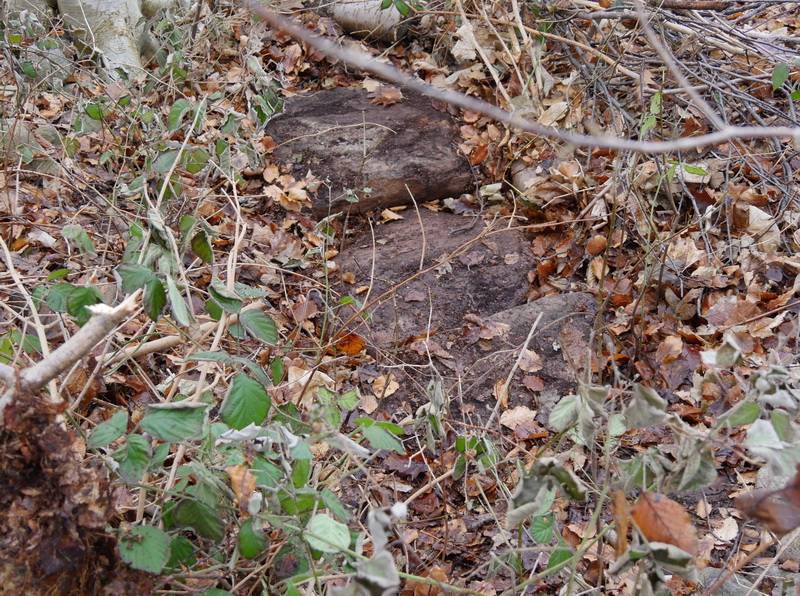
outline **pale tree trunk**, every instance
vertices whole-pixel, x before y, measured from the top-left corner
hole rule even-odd
[[[97,54],[106,77],[114,79],[118,77],[117,68],[136,73],[142,68],[141,54],[148,45],[149,36],[146,31],[144,17],[151,18],[158,10],[173,4],[172,0],[7,0],[6,12],[7,18],[26,10],[33,14],[45,27],[49,26],[54,10],[59,12],[67,26],[80,44],[88,51]]]

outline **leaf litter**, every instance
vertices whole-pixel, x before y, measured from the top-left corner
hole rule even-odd
[[[532,407],[501,407],[499,428],[487,429],[442,403],[420,415],[409,407],[389,408],[396,377],[379,369],[364,336],[335,328],[338,306],[357,297],[330,294],[338,243],[351,234],[350,224],[336,219],[320,223],[306,216],[311,194],[325,186],[310,173],[269,159],[274,144],[262,127],[283,96],[364,82],[360,76],[287,36],[252,23],[234,7],[221,12],[232,33],[207,56],[190,50],[173,70],[156,61],[150,68],[163,83],[143,92],[143,81],[105,83],[82,66],[72,76],[83,92],[45,91],[5,110],[37,130],[38,148],[6,161],[25,165],[0,174],[6,270],[14,269],[37,301],[45,338],[54,346],[76,331],[86,302],[119,300],[114,265],[145,251],[158,268],[148,309],[173,315],[155,322],[138,314],[61,381],[65,408],[33,408],[43,419],[20,417],[7,430],[3,481],[29,499],[6,503],[4,549],[21,540],[39,549],[16,563],[39,565],[47,577],[38,586],[52,588],[64,563],[41,553],[69,549],[86,566],[102,551],[159,575],[139,574],[108,554],[98,581],[117,581],[120,593],[181,588],[182,573],[195,591],[226,588],[237,594],[257,590],[251,569],[212,570],[207,558],[217,540],[228,555],[237,546],[268,568],[268,585],[304,580],[308,566],[286,519],[301,519],[334,535],[333,545],[311,532],[305,542],[330,556],[347,557],[344,532],[365,532],[360,517],[368,507],[387,507],[425,488],[410,504],[411,515],[395,527],[408,539],[387,546],[397,567],[410,566],[402,594],[435,594],[443,587],[501,594],[522,585],[541,593],[595,589],[637,593],[636,574],[607,566],[644,541],[676,546],[703,565],[720,569],[762,540],[733,508],[782,537],[798,526],[798,475],[780,486],[750,491],[761,463],[793,472],[797,463],[796,392],[798,241],[797,158],[783,142],[733,141],[662,159],[607,150],[577,151],[507,129],[474,112],[451,111],[461,122],[459,147],[485,184],[503,184],[494,192],[456,200],[483,215],[537,226],[528,238],[536,263],[529,273],[529,300],[573,290],[591,291],[603,306],[593,341],[566,330],[558,346],[579,379],[609,390],[579,389],[561,408],[559,431],[535,408],[540,355],[526,348],[518,362]],[[518,16],[501,2],[485,7],[465,3],[472,30],[456,27],[453,15],[432,13],[415,43],[390,46],[387,56],[432,82],[523,109],[535,120],[590,131],[589,121],[628,138],[677,138],[705,131],[703,114],[655,81],[671,82],[642,37],[633,34],[631,15],[597,19],[600,8],[567,3],[554,8],[561,16],[551,37],[527,6]],[[709,45],[690,51],[670,32],[665,39],[683,65],[747,107],[724,107],[732,122],[790,121],[794,73],[775,86],[786,51],[780,29],[796,26],[796,9],[735,6],[709,35],[705,13],[652,8],[669,31],[700,30]],[[183,322],[166,276],[174,276],[180,301],[201,323],[215,320],[205,307],[215,276],[224,282],[217,309],[255,299],[233,281],[258,292],[274,330],[244,325],[214,343]],[[153,432],[153,443],[131,439],[155,406],[191,397],[210,407],[201,423],[217,455],[198,444],[165,441]],[[3,276],[2,360],[26,366],[41,358],[30,310],[12,277]],[[176,495],[169,561],[141,561],[112,543],[134,544],[137,528],[156,528],[162,517],[160,491]],[[130,414],[128,425],[100,452],[54,422],[64,410],[90,438],[120,410]],[[470,315],[461,328],[469,344],[501,346],[503,326]],[[181,340],[105,370],[105,355],[124,345],[145,346],[157,335]],[[331,429],[369,449],[353,467],[317,445],[335,442]],[[232,388],[254,402],[268,394],[276,419],[223,405]],[[260,425],[258,440],[232,449],[213,428],[223,422],[232,428]],[[506,529],[507,502],[526,481],[533,492],[519,526]],[[452,360],[451,346],[420,336],[407,345],[421,356]],[[258,491],[260,504],[285,517],[246,533]],[[555,490],[559,483],[576,488],[575,478],[597,490],[589,507]],[[757,31],[778,30],[772,46],[762,46],[733,24],[751,16]],[[402,102],[400,89],[369,85],[376,104]],[[304,24],[328,35],[341,34],[334,22],[306,12]],[[101,463],[141,482],[144,493],[99,470]],[[507,369],[492,379],[499,400],[520,389],[506,384]],[[554,476],[529,476],[544,457],[558,458]],[[72,520],[49,534],[34,518]],[[207,366],[189,358],[196,351],[220,355]],[[711,528],[692,520],[700,502]],[[248,392],[261,372],[272,385]],[[478,256],[465,252],[462,263],[477,266]],[[581,51],[588,38],[603,54]],[[179,99],[188,99],[189,111],[173,110]],[[23,483],[19,460],[33,471]],[[235,505],[229,512],[215,509],[224,500]],[[73,293],[91,284],[98,294]],[[198,511],[214,523],[198,525]],[[167,122],[155,134],[149,122]],[[58,143],[44,136],[55,127]],[[457,408],[469,412],[469,396]]]

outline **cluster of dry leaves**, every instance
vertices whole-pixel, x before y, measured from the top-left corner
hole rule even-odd
[[[743,398],[749,373],[768,363],[792,365],[797,351],[800,230],[795,178],[800,159],[787,143],[739,140],[664,159],[607,150],[575,151],[511,131],[476,112],[450,110],[462,124],[459,147],[486,183],[504,183],[498,200],[483,204],[478,196],[458,199],[492,217],[514,217],[520,225],[541,224],[529,240],[537,265],[529,274],[530,299],[575,290],[593,292],[602,306],[601,343],[590,364],[594,383],[615,385],[614,397],[624,395],[622,379],[636,379],[666,396],[669,410],[705,435],[719,416]],[[249,22],[232,8],[230,37],[209,45],[209,55],[191,54],[179,93],[192,100],[220,92],[224,98],[205,118],[190,144],[227,143],[238,182],[176,168],[181,191],[164,211],[171,227],[187,209],[214,227],[217,262],[225,262],[234,249],[237,280],[263,289],[287,346],[281,352],[289,382],[272,396],[276,403],[294,400],[307,411],[319,386],[335,392],[354,385],[362,389],[361,412],[391,421],[378,399],[397,390],[393,376],[375,369],[359,335],[331,336],[316,300],[328,274],[335,275],[335,250],[303,210],[320,181],[269,159],[275,144],[254,119],[252,106],[260,91],[253,58],[279,80],[283,96],[343,85],[363,85],[380,106],[402,101],[401,90],[361,77],[288,36]],[[554,29],[539,30],[542,20],[527,7],[516,15],[513,2],[473,3],[461,21],[446,10],[425,15],[415,37],[379,51],[381,56],[433,83],[494,101],[544,123],[584,132],[604,130],[629,138],[677,139],[709,130],[704,115],[673,88],[669,69],[656,61],[633,16],[606,14],[604,4],[563,2],[554,7]],[[97,284],[112,302],[117,297],[112,268],[130,238],[124,218],[142,211],[135,199],[116,194],[115,182],[138,171],[150,139],[122,113],[95,130],[74,132],[75,113],[93,98],[120,99],[127,91],[122,83],[101,83],[92,73],[78,71],[72,76],[83,97],[47,92],[29,94],[13,110],[30,124],[59,128],[66,142],[60,148],[38,137],[46,156],[63,165],[58,175],[46,177],[20,166],[0,173],[1,229],[14,269],[30,287],[43,283],[51,271],[67,269],[71,284]],[[521,548],[519,572],[527,576],[541,572],[546,559],[527,533],[513,543],[503,528],[504,502],[516,474],[469,473],[461,482],[447,477],[459,458],[453,443],[465,429],[451,427],[440,445],[423,447],[409,426],[408,454],[385,453],[371,462],[370,478],[349,474],[340,481],[341,501],[359,511],[367,493],[373,506],[385,506],[427,484],[429,489],[410,503],[411,517],[400,530],[399,558],[418,576],[486,595],[511,590],[518,579],[508,568],[489,569],[487,558]],[[784,488],[752,493],[756,468],[739,446],[743,431],[735,427],[713,439],[720,480],[707,494],[680,499],[643,491],[637,501],[615,492],[598,525],[616,523],[616,542],[590,551],[574,566],[590,586],[632,591],[634,576],[607,577],[606,561],[623,555],[634,527],[649,541],[674,545],[691,554],[700,566],[722,567],[746,559],[764,539],[745,519],[755,518],[780,537],[800,524],[800,474]],[[785,123],[791,99],[769,86],[776,56],[717,25],[709,42],[675,39],[682,30],[700,28],[711,16],[659,8],[676,60],[727,99],[716,106],[732,123]],[[86,429],[106,419],[108,404],[136,411],[165,394],[185,353],[157,352],[108,372],[95,364],[103,358],[100,347],[61,386],[77,403],[71,411]],[[612,476],[617,462],[557,440],[530,408],[503,410],[500,433],[484,428],[504,457],[530,459],[534,453],[560,456],[568,467]],[[575,549],[597,534],[588,509],[559,498],[551,510],[563,541]],[[797,28],[797,10],[763,7],[751,31],[780,39]],[[725,332],[733,332],[745,361],[729,370],[703,368],[699,352],[717,347]],[[665,426],[628,432],[620,441],[630,454],[655,446],[670,458],[675,438]],[[6,330],[25,328],[12,278],[2,274]],[[124,325],[115,342],[142,341],[149,332],[176,333],[166,325],[150,327],[143,316]],[[80,225],[94,241],[95,254],[78,253],[58,232],[67,224]],[[137,97],[138,107],[160,113],[176,99],[163,87]],[[531,351],[519,360],[530,392],[540,391],[538,355]],[[44,307],[50,341],[57,342],[75,329]],[[186,280],[201,293],[211,281],[210,269],[189,262]],[[542,575],[530,589],[555,594],[568,581],[565,575]],[[468,319],[467,342],[493,339],[500,331]],[[330,36],[342,33],[332,21],[305,13],[304,24]],[[409,580],[403,594],[436,594],[440,588]],[[137,507],[130,496],[120,501],[117,516],[132,522]],[[229,113],[239,115],[240,137],[221,130]],[[732,24],[749,14],[745,4],[723,16]],[[95,506],[88,524],[93,530],[106,521]],[[674,593],[691,593],[693,586],[675,579]],[[243,221],[249,230],[244,245],[234,241]],[[265,365],[277,352],[253,354]],[[19,512],[15,525],[29,524],[32,517]],[[798,561],[784,561],[784,570],[797,571]],[[50,507],[73,507],[60,497]],[[316,465],[327,468],[324,451]],[[244,145],[258,148],[255,158]]]

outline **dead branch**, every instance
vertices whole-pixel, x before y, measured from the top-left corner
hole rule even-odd
[[[579,134],[543,125],[521,117],[489,103],[455,91],[437,88],[415,77],[405,74],[393,66],[379,61],[354,45],[343,46],[299,27],[286,18],[270,10],[263,4],[254,0],[243,0],[250,10],[276,29],[282,30],[328,56],[397,84],[406,86],[427,96],[452,105],[477,112],[526,132],[558,140],[576,147],[603,148],[647,154],[665,154],[711,146],[737,139],[750,139],[769,138],[790,139],[800,147],[800,127],[737,126],[725,125],[715,132],[668,141],[652,142],[618,138],[600,134]]]
[[[50,381],[67,370],[80,359],[84,357],[109,333],[119,324],[135,311],[139,292],[135,292],[116,307],[100,304],[87,307],[94,313],[89,321],[72,337],[51,354],[36,364],[19,372],[5,364],[0,370],[0,374],[7,385],[6,391],[0,398],[0,426],[2,426],[4,410],[21,393],[36,393]],[[11,369],[10,383],[7,369]]]

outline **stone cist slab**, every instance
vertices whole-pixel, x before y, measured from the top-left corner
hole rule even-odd
[[[358,87],[340,87],[294,97],[286,101],[284,113],[269,122],[266,129],[277,145],[274,154],[280,163],[295,163],[296,174],[302,175],[309,171],[327,183],[320,186],[312,200],[314,214],[320,218],[339,211],[361,213],[376,209],[458,196],[474,185],[468,162],[456,152],[455,141],[459,130],[448,114],[436,110],[429,99],[404,88],[400,102],[385,106],[374,103],[365,89]]]

